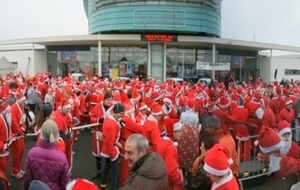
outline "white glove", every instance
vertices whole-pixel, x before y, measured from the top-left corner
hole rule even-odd
[[[7,143],[5,143],[3,149],[3,151],[7,151],[8,149],[9,148]]]

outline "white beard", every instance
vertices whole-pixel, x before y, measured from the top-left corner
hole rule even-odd
[[[280,152],[281,154],[286,155],[288,154],[291,148],[291,147],[292,142],[290,138],[288,141],[282,139],[281,141],[282,145]]]
[[[280,170],[280,165],[281,157],[274,156],[272,153],[270,156],[269,171],[272,173],[277,171]]]

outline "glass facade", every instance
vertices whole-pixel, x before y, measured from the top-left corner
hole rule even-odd
[[[129,77],[137,76],[146,77],[147,75],[148,56],[147,51],[148,51],[147,46],[123,46],[109,45],[105,45],[101,48],[102,60],[102,75],[107,77],[110,76],[110,72],[113,68],[118,70],[118,76]],[[98,73],[98,47],[90,47],[88,51],[70,51],[70,49],[66,51],[48,51],[48,71],[50,71],[56,76],[64,76],[71,72],[80,73],[90,76],[94,75]],[[49,48],[52,49],[57,49],[61,50],[61,48]]]

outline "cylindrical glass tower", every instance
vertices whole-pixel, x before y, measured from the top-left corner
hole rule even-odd
[[[222,0],[83,0],[85,11],[89,21],[89,30],[90,34],[119,34],[117,33],[123,34],[128,33],[132,34],[149,33],[164,33],[186,35],[194,35],[213,36],[220,37],[221,31],[221,4]]]

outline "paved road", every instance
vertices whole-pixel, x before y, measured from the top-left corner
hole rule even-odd
[[[74,165],[72,171],[73,178],[84,178],[89,180],[100,186],[100,179],[92,180],[90,178],[91,174],[95,171],[95,159],[91,153],[92,149],[91,145],[92,141],[92,136],[90,131],[86,130],[80,134],[77,142],[75,143],[74,148],[75,153],[74,158]],[[246,188],[245,190],[267,190],[271,189],[276,190],[283,190],[280,188],[280,184],[276,183],[276,181],[271,177],[267,178],[266,182],[262,185],[250,188]],[[8,170],[7,173],[8,179],[11,184],[11,190],[23,190],[23,180],[17,180],[10,176],[11,166],[11,162],[9,162]],[[25,157],[29,149],[35,146],[35,142],[32,137],[26,137],[26,148]],[[25,162],[26,156],[23,161],[23,167]]]

